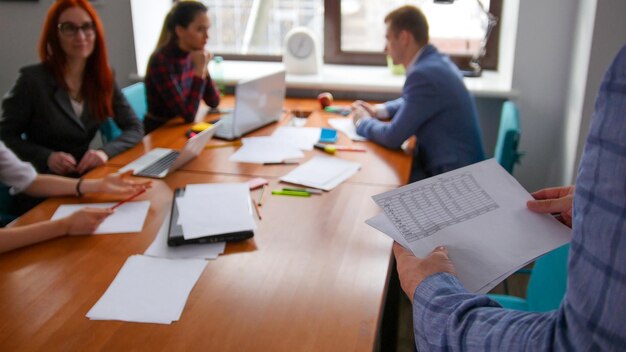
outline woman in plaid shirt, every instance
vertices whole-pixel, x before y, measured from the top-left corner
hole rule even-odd
[[[193,1],[184,1],[176,4],[166,17],[157,48],[150,58],[145,79],[147,96],[148,112],[144,120],[144,128],[146,134],[166,123],[170,119],[181,116],[186,123],[193,122],[201,98],[211,107],[216,107],[220,100],[220,94],[208,72],[207,66],[211,57],[204,49],[209,37],[208,32],[210,24],[206,6],[199,2]]]

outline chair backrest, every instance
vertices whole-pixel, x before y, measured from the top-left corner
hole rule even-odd
[[[519,112],[515,104],[510,101],[505,101],[503,105],[501,114],[499,130],[494,155],[495,158],[502,167],[512,174],[514,165],[517,163],[521,155],[517,150],[520,136],[520,130]]]
[[[122,89],[122,91],[130,106],[137,116],[139,120],[143,121],[145,115],[147,110],[147,104],[146,99],[145,86],[143,82],[138,82]],[[109,118],[99,127],[105,143],[111,141],[119,137],[122,133],[120,129],[114,121],[113,119]]]
[[[147,111],[147,105],[145,85],[143,82],[138,82],[122,89],[122,92],[125,96],[131,107],[139,119],[143,121],[145,115]]]
[[[565,293],[567,284],[567,273],[568,257],[570,245],[567,244],[552,251],[541,257],[536,261],[529,280],[526,299],[529,311],[542,312],[557,309],[560,305]]]

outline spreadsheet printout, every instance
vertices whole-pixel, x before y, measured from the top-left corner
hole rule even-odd
[[[435,182],[422,186],[412,188],[406,192],[380,199],[378,203],[392,222],[397,225],[400,232],[405,239],[410,242],[429,236],[443,228],[481,215],[498,208],[498,204],[479,186],[473,176],[468,173],[458,175],[439,178]]]
[[[407,185],[372,197],[381,208],[382,214],[366,222],[389,236],[410,250],[418,257],[426,257],[436,246],[445,246],[457,271],[457,275],[466,288],[473,292],[484,292],[506,277],[511,272],[540,256],[568,242],[571,235],[571,229],[560,223],[550,215],[533,213],[525,205],[533,197],[493,159],[485,161]]]

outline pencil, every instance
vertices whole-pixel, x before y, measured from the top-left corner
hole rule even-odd
[[[261,215],[260,210],[257,204],[251,196],[251,200],[254,206],[259,220],[262,220],[262,216]]]
[[[266,192],[265,192],[268,186],[265,184],[262,189],[260,194],[257,200],[257,203],[255,203],[259,206],[263,206],[262,205],[264,198]]]
[[[228,142],[217,144],[210,144],[205,146],[205,149],[219,148],[233,146],[241,146],[243,142],[239,141],[231,141],[233,142]]]
[[[138,196],[142,194],[147,190],[145,189],[143,189],[138,192],[119,202],[109,209],[112,210],[113,210],[119,207],[125,203],[130,201]]]

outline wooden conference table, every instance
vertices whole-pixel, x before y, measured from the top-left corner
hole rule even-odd
[[[161,181],[155,181],[152,189],[138,198],[152,202],[142,233],[117,235],[64,237],[0,255],[0,350],[194,350],[225,351],[257,350],[286,351],[325,351],[372,350],[376,348],[391,270],[391,240],[368,226],[363,221],[379,212],[370,196],[394,188],[408,179],[411,155],[398,151],[390,151],[365,143],[369,152],[348,154],[347,158],[359,158],[364,166],[359,173],[333,190],[310,198],[286,197],[266,195],[261,211],[263,217],[253,239],[227,245],[225,254],[209,263],[191,293],[180,320],[170,325],[146,324],[111,321],[92,321],[84,316],[105,291],[129,256],[143,253],[153,240],[170,208],[173,189],[192,183],[225,182],[245,182],[253,176],[264,176],[270,180],[270,190],[281,186],[276,178],[290,170],[231,163],[221,156],[213,158],[209,154],[233,153],[234,147],[206,149],[198,159]],[[180,135],[189,127],[169,125],[144,138],[143,144],[112,160],[109,165],[92,171],[87,177],[98,177],[117,170],[122,164],[115,164],[154,146],[171,146],[181,143]],[[23,225],[49,218],[58,205],[66,203],[114,201],[122,197],[97,195],[78,199],[70,197],[49,199],[17,220],[16,224]],[[290,99],[287,105],[302,104],[308,101]],[[254,133],[267,135],[276,125]],[[320,115],[310,120],[319,125],[325,116]],[[306,152],[308,158],[322,151]],[[349,144],[342,136],[340,143]]]

